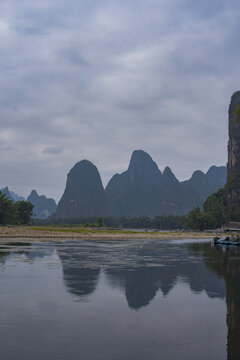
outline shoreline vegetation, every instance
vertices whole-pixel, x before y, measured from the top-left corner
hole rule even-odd
[[[222,189],[208,197],[203,206],[203,212],[198,206],[185,215],[159,215],[152,218],[148,216],[128,217],[104,216],[95,216],[72,218],[56,218],[56,216],[51,216],[46,219],[35,219],[33,216],[33,205],[29,202],[21,201],[15,202],[8,199],[0,190],[0,226],[6,226],[11,227],[32,225],[32,232],[28,232],[26,236],[35,237],[36,231],[42,231],[45,227],[46,236],[49,237],[49,231],[53,234],[64,232],[76,237],[90,236],[99,238],[109,236],[119,237],[126,236],[143,237],[150,236],[151,229],[162,229],[164,233],[155,232],[151,234],[156,238],[158,236],[166,236],[166,230],[172,232],[170,235],[176,237],[176,231],[181,231],[192,230],[195,237],[195,231],[200,231],[204,232],[209,229],[217,229],[227,222],[226,209],[226,205],[222,198]],[[2,231],[3,235],[17,237],[14,231]],[[135,235],[131,229],[148,229],[148,231],[142,233],[137,230]],[[122,233],[122,229],[129,229],[130,232],[126,230]],[[79,228],[73,230],[73,227]],[[110,230],[112,229],[121,229],[119,230]],[[59,233],[56,237],[60,237]]]
[[[207,238],[211,239],[218,234],[206,232],[180,231],[148,231],[120,230],[114,230],[90,228],[78,227],[52,227],[43,226],[45,227],[37,226],[20,226],[6,227],[0,226],[0,240],[7,239],[45,239],[49,240],[60,239],[80,239],[84,240],[93,239],[99,240],[124,239],[174,239],[196,239]]]

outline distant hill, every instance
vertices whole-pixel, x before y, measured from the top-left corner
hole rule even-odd
[[[27,201],[31,202],[34,206],[34,210],[33,210],[35,217],[40,219],[44,219],[48,217],[56,212],[57,206],[55,200],[47,197],[43,195],[38,195],[38,193],[34,190],[33,189],[31,193],[26,200]],[[23,201],[26,199],[23,197],[18,195],[12,191],[6,186],[6,187],[1,189],[0,191],[5,194],[6,197],[11,200],[15,202],[19,201]]]
[[[26,199],[22,196],[20,196],[12,191],[9,191],[11,196],[15,202],[19,201],[23,201]]]
[[[182,182],[183,187],[188,190],[189,194],[191,194],[193,201],[195,206],[199,206],[201,208],[203,204],[207,197],[217,191],[218,189],[223,188],[226,182],[227,174],[227,168],[224,166],[216,167],[218,166],[212,166],[207,172],[206,174],[199,170],[195,171],[190,179],[186,181]]]
[[[106,197],[100,176],[96,166],[89,161],[83,160],[76,164],[70,171],[67,177],[66,187],[63,195],[58,205],[56,213],[57,218],[73,217],[106,215],[107,211],[107,204]]]
[[[58,205],[56,215],[58,218],[107,215],[130,217],[141,216],[170,215],[182,215],[187,213],[196,206],[202,207],[203,203],[207,197],[225,185],[227,172],[226,167],[222,166],[221,167],[213,166],[208,170],[206,174],[199,170],[195,171],[189,180],[181,182],[177,179],[169,167],[166,167],[162,173],[149,154],[141,150],[135,150],[132,154],[130,162],[127,170],[120,174],[116,174],[111,178],[104,191],[98,170],[93,164],[86,160],[81,161],[74,166],[70,171],[68,175],[65,191]]]
[[[55,213],[56,211],[57,206],[55,200],[51,198],[47,198],[46,196],[42,195],[38,195],[38,193],[34,190],[32,190],[30,195],[28,196],[27,201],[31,202],[34,206],[33,212],[34,212],[35,217],[40,219],[44,219]]]
[[[16,194],[12,191],[6,186],[5,188],[0,189],[1,192],[5,194],[7,198],[15,202],[18,201],[23,201],[25,200],[24,197],[20,196]]]
[[[10,200],[14,201],[14,200],[11,195],[8,187],[7,186],[4,188],[0,189],[1,192]]]

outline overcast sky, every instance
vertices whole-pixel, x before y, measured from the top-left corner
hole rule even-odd
[[[92,161],[98,168],[105,186],[114,173],[126,170],[133,149],[143,149],[150,154],[162,171],[168,165],[180,180],[188,179],[195,169],[206,171],[211,165],[225,165],[227,160],[227,111],[232,93],[240,89],[240,0],[40,0],[0,0],[0,187],[7,185],[18,194],[26,196],[33,187],[40,193],[59,200],[64,190],[67,174],[76,162],[85,159]]]

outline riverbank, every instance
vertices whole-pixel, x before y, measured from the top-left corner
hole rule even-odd
[[[138,231],[114,230],[100,229],[89,228],[73,227],[30,227],[15,226],[11,227],[0,227],[0,241],[7,238],[12,239],[41,239],[95,239],[99,240],[104,239],[164,239],[178,239],[182,238],[189,239],[207,238],[211,239],[215,234],[203,232],[172,231],[165,232],[154,232],[146,231],[142,232]]]

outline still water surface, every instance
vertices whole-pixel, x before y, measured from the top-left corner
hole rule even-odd
[[[187,241],[132,240],[110,241],[67,241],[43,243],[5,243],[0,249],[0,355],[2,360],[76,359],[87,360],[153,360],[157,359],[182,360],[187,358],[203,360],[240,359],[239,335],[240,303],[240,249],[215,247],[205,241]]]

